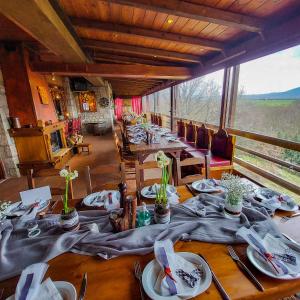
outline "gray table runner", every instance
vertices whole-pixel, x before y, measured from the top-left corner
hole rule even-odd
[[[122,255],[137,254],[142,255],[152,252],[155,240],[163,240],[168,238],[175,242],[180,239],[220,243],[237,243],[244,242],[234,234],[242,226],[252,227],[260,234],[264,236],[266,232],[270,232],[276,236],[280,234],[265,208],[261,207],[257,201],[246,202],[241,217],[234,219],[226,218],[224,214],[224,200],[222,196],[203,194],[188,200],[183,204],[172,206],[171,211],[171,223],[165,225],[157,224],[113,234],[108,218],[108,213],[103,211],[85,211],[79,213],[80,217],[81,229],[76,232],[63,232],[59,225],[59,215],[51,215],[38,221],[42,234],[35,238],[27,238],[27,229],[17,229],[15,225],[18,220],[5,220],[0,225],[0,281],[19,274],[28,265],[38,262],[46,262],[63,253],[70,251],[76,253],[91,255],[97,255],[107,259]],[[149,205],[149,209],[152,213],[154,205]],[[88,228],[94,223],[94,230]]]

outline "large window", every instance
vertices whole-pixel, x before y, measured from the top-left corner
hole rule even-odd
[[[260,58],[240,65],[240,69],[238,89],[236,104],[234,105],[232,122],[229,126],[235,128],[284,139],[296,141],[300,142],[300,45],[277,53]]]
[[[171,102],[171,94],[170,88],[167,88],[156,93],[157,101],[157,112],[165,115],[170,116]]]
[[[224,71],[221,70],[180,84],[175,87],[176,107],[176,116],[180,118],[188,119],[196,121],[218,125],[220,118],[221,100],[223,80]]]

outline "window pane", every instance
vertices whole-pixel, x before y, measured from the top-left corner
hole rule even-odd
[[[268,56],[245,63],[240,66],[240,72],[238,88],[238,93],[235,111],[230,127],[266,135],[300,142],[300,128],[299,124],[300,116],[300,45]]]
[[[171,102],[170,95],[170,88],[168,88],[157,92],[158,101],[157,99],[157,112],[165,115],[170,116],[170,106]]]
[[[223,80],[224,70],[218,71],[180,84],[175,87],[176,107],[176,116],[180,118],[188,119],[201,122],[218,125],[220,119],[221,99]]]

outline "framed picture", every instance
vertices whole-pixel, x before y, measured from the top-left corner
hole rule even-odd
[[[37,86],[37,89],[40,100],[41,103],[47,105],[49,104],[49,100],[47,91],[44,87],[40,86]]]
[[[79,100],[80,108],[81,112],[95,112],[97,111],[96,100],[95,92],[89,91],[85,92],[80,92],[78,96]]]

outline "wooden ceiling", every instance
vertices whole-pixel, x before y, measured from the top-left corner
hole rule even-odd
[[[79,0],[49,0],[50,4],[57,1],[61,9],[60,15],[67,19],[69,28],[75,29],[73,33],[77,36],[80,46],[91,60],[104,66],[110,64],[123,71],[125,66],[134,70],[128,74],[128,78],[122,73],[119,79],[116,73],[112,73],[113,77],[104,75],[110,72],[99,72],[111,83],[115,95],[140,95],[175,80],[179,80],[178,76],[168,79],[147,73],[132,79],[132,74],[138,73],[142,66],[146,66],[145,70],[152,66],[158,72],[166,66],[170,68],[170,73],[180,68],[187,68],[191,70],[191,74],[200,68],[209,60],[221,55],[225,60],[228,55],[228,49],[239,41],[244,41],[260,35],[263,41],[265,29],[276,20],[282,16],[286,17],[300,9],[300,0],[188,0],[184,1],[176,0]],[[46,61],[60,60],[50,51],[40,51],[40,59]]]

